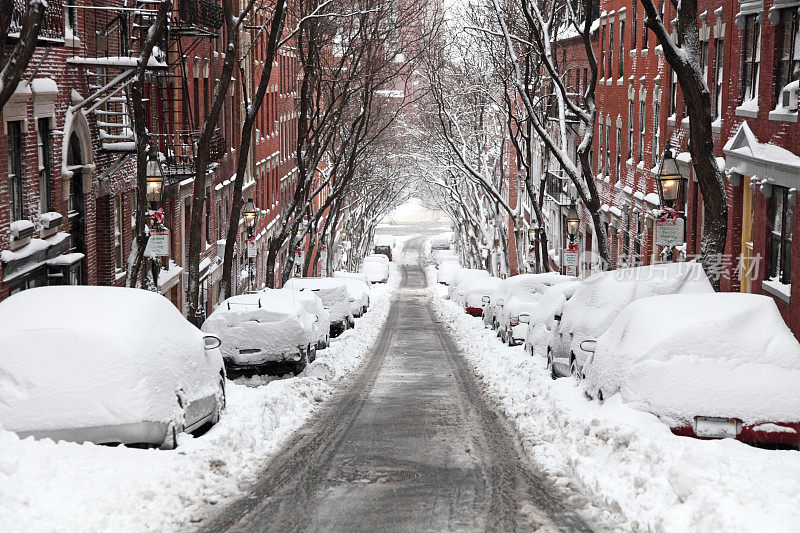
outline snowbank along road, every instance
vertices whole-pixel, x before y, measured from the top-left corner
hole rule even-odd
[[[495,414],[485,405],[461,356],[447,333],[434,318],[429,292],[425,290],[425,276],[417,261],[423,238],[408,240],[402,259],[403,284],[391,304],[388,320],[360,372],[353,382],[302,428],[261,474],[247,495],[204,523],[204,531],[255,531],[316,530],[361,531],[384,530],[412,531],[471,530],[589,530],[586,524],[569,509],[559,491],[523,464],[513,441]]]

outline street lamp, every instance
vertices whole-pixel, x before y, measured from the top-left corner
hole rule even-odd
[[[259,212],[252,198],[248,198],[244,206],[243,211],[243,215],[245,222],[246,227],[248,231],[248,236],[252,237],[254,232]]]
[[[566,218],[567,232],[570,242],[574,242],[577,236],[580,222],[580,219],[577,211],[575,199],[573,198],[569,207]]]
[[[538,226],[536,222],[532,222],[531,226],[528,229],[528,240],[530,245],[533,245],[535,243],[537,231],[538,231]]]
[[[146,182],[147,188],[146,193],[147,201],[154,206],[160,202],[162,196],[164,180],[163,171],[155,148],[152,148],[148,157],[146,168]]]
[[[667,143],[659,167],[657,178],[660,199],[663,206],[672,208],[677,200],[680,193],[683,177],[679,170],[670,145]]]

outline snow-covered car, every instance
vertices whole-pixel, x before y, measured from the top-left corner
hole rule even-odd
[[[445,261],[453,261],[460,262],[460,258],[456,252],[448,249],[449,250],[435,250],[432,254],[434,262],[437,266],[441,265]]]
[[[527,318],[520,322],[521,315],[529,315],[537,306],[543,292],[551,286],[577,280],[575,276],[568,276],[553,272],[548,273],[530,274],[522,274],[508,278],[506,292],[503,303],[495,307],[494,316],[497,326],[498,334],[504,343],[513,346],[523,342],[527,331]]]
[[[265,292],[232,296],[219,304],[212,314],[206,319],[201,328],[205,332],[218,336],[222,341],[221,351],[229,373],[259,373],[277,368],[281,370],[286,367],[299,374],[315,357],[318,338],[315,325],[319,318],[308,312],[300,298],[290,290],[277,290],[271,289]]]
[[[463,268],[458,261],[447,260],[438,266],[437,270],[437,282],[448,286],[453,280],[457,272]]]
[[[441,234],[433,236],[430,240],[430,245],[432,250],[443,250],[450,249],[452,245],[453,232],[446,232]]]
[[[576,280],[551,286],[544,291],[535,308],[528,315],[527,321],[528,325],[523,345],[525,352],[532,356],[546,357],[547,348],[564,303],[574,294],[581,282]]]
[[[503,280],[498,277],[491,276],[472,279],[465,285],[463,292],[463,305],[466,313],[477,317],[481,317],[485,306],[494,292]]]
[[[370,292],[369,285],[360,279],[345,277],[336,279],[341,279],[345,282],[348,294],[351,313],[355,317],[361,317],[367,311],[369,304]]]
[[[392,248],[387,245],[376,245],[373,250],[374,254],[379,255],[383,255],[387,257],[392,262]]]
[[[362,263],[373,262],[378,262],[384,264],[388,268],[390,261],[386,255],[382,254],[370,254],[365,256]]]
[[[363,260],[360,273],[364,274],[368,279],[370,283],[384,283],[388,282],[390,270],[388,260],[385,262],[377,259],[373,256],[368,256]]]
[[[626,404],[636,409],[657,415],[675,434],[703,438],[732,438],[753,443],[800,446],[800,345],[784,322],[773,299],[766,296],[738,293],[684,294],[651,297],[638,300],[625,307],[597,341],[584,369],[586,392],[600,401],[618,393]]]
[[[352,272],[340,270],[333,272],[333,278],[348,278],[357,279],[363,281],[369,289],[369,278],[365,274],[358,272]]]
[[[25,290],[0,303],[0,426],[23,437],[103,444],[115,443],[159,446],[168,449],[176,447],[178,433],[218,422],[225,405],[225,373],[217,336],[205,335],[186,320],[170,301],[157,293],[136,289],[88,286],[53,286]]]
[[[321,298],[323,304],[330,314],[330,337],[337,337],[347,329],[353,327],[355,323],[354,318],[350,310],[350,302],[345,279],[328,277],[308,277],[306,278],[290,278],[283,287],[296,290],[307,290],[312,291]]]
[[[384,234],[375,236],[374,242],[375,246],[388,246],[393,252],[396,247],[396,237],[391,235]]]
[[[554,377],[573,375],[579,377],[588,353],[580,347],[584,340],[598,338],[609,326],[622,309],[632,301],[656,295],[695,293],[712,293],[713,289],[700,263],[676,262],[602,272],[595,274],[584,280],[572,296],[562,307],[561,317],[558,321],[548,346],[547,365]]]
[[[296,299],[305,309],[309,313],[316,318],[313,328],[317,340],[315,349],[320,350],[325,348],[329,345],[330,339],[330,314],[325,307],[320,297],[312,291],[300,290],[302,291],[293,291]],[[260,292],[265,292],[279,290],[291,290],[289,289],[264,289]]]
[[[448,298],[460,306],[463,306],[463,296],[465,287],[468,282],[477,278],[486,278],[490,277],[490,273],[486,270],[471,268],[463,268],[456,271],[448,287]]]

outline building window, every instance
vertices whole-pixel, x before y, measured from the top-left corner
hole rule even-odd
[[[639,125],[638,148],[638,161],[644,161],[644,151],[645,119],[645,99],[640,100],[639,119]]]
[[[611,78],[613,77],[613,66],[614,34],[614,26],[613,22],[609,24],[609,37],[608,60],[608,77]]]
[[[617,126],[616,131],[616,148],[615,171],[615,180],[619,181],[621,170],[621,141],[622,131],[621,126]]]
[[[637,27],[638,23],[638,2],[633,2],[632,11],[632,17],[630,30],[631,36],[631,50],[636,50],[637,45],[637,41],[636,37],[638,29]]]
[[[628,138],[627,155],[629,160],[632,160],[632,150],[634,139],[634,101],[629,99],[628,122]]]
[[[643,43],[642,47],[643,49],[647,49],[648,48],[648,44],[649,30],[646,25],[645,23],[646,19],[646,17],[647,16],[643,17]]]
[[[71,39],[76,37],[78,33],[78,18],[77,13],[76,0],[64,0],[65,14],[65,20],[66,38]]]
[[[598,162],[598,172],[602,174],[604,173],[603,166],[604,142],[604,129],[601,121],[599,128],[599,139]]]
[[[714,45],[714,75],[712,107],[712,115],[714,120],[718,119],[721,115],[722,87],[723,80],[724,44],[724,39],[720,38],[715,40]]]
[[[773,186],[773,193],[769,203],[770,236],[769,245],[769,260],[768,271],[770,278],[785,284],[791,283],[791,252],[794,211],[794,196],[790,197],[788,188]]]
[[[606,143],[605,166],[606,175],[610,175],[611,171],[610,157],[611,151],[611,128],[610,121],[608,119],[606,127]]]
[[[24,178],[22,161],[23,161],[22,150],[23,152],[22,139],[22,121],[10,121],[7,123],[8,139],[8,164],[10,207],[11,221],[22,220],[24,216]]]
[[[623,18],[619,23],[620,32],[619,43],[618,71],[619,77],[622,77],[624,72],[624,64],[625,48],[624,44],[625,40],[625,21]]]
[[[758,92],[759,66],[760,58],[760,25],[756,14],[745,15],[744,27],[742,30],[742,52],[741,79],[741,101],[757,100]]]
[[[601,45],[601,60],[599,66],[599,77],[604,79],[605,75],[604,72],[604,67],[606,59],[605,40],[605,25],[601,25],[601,36],[600,41]]]
[[[776,37],[777,41],[776,50],[774,107],[782,107],[781,96],[783,88],[795,79],[800,69],[800,29],[798,25],[798,7],[793,7],[779,10],[779,21],[776,27]]]
[[[206,243],[211,243],[211,218],[211,208],[212,202],[211,191],[210,187],[207,187],[206,190],[205,207],[206,205],[205,214],[205,235]]]
[[[654,168],[657,165],[660,151],[660,115],[661,109],[659,100],[655,98],[654,109],[653,127],[652,138],[652,145],[651,149],[652,155],[652,164]]]
[[[708,84],[708,76],[709,46],[710,44],[708,40],[700,42],[700,63],[703,80]]]
[[[675,117],[677,112],[677,89],[678,85],[677,80],[677,76],[673,69],[671,74],[670,97],[669,106],[669,110],[670,116]]]
[[[37,122],[38,130],[38,152],[39,162],[40,212],[46,212],[53,211],[51,174],[52,166],[52,151],[50,122],[50,118],[39,118]]]
[[[113,203],[114,235],[114,244],[115,266],[117,270],[121,270],[123,267],[122,238],[123,216],[121,196],[114,196]]]
[[[636,211],[634,214],[634,236],[633,243],[634,247],[633,254],[633,266],[642,266],[642,235],[643,231],[642,224],[642,217],[640,212]]]

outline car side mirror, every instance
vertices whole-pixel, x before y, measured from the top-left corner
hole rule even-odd
[[[595,351],[597,341],[595,340],[585,340],[580,343],[580,346],[581,350],[586,351],[584,352],[594,353]]]
[[[221,339],[215,335],[211,334],[207,334],[203,336],[205,350],[210,350],[218,348],[221,346]]]
[[[530,315],[526,313],[522,314],[520,314],[518,319],[519,323],[523,323],[528,324],[530,323]]]
[[[482,299],[482,303],[487,304],[490,302],[490,297],[488,296],[483,296]]]

